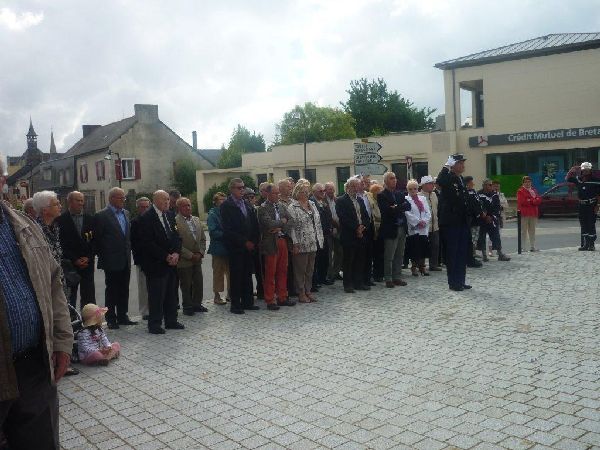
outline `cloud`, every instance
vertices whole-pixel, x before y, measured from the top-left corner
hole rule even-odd
[[[395,89],[420,107],[444,108],[442,72],[432,66],[437,62],[551,33],[600,30],[599,0],[548,0],[542,3],[523,0],[488,1],[484,10],[465,0],[307,0],[299,3],[273,0],[232,0],[216,2],[146,0],[140,9],[138,2],[65,0],[44,3],[43,18],[34,29],[17,34],[2,20],[0,28],[0,87],[0,150],[13,156],[23,153],[30,114],[39,137],[39,148],[47,152],[52,126],[59,151],[65,151],[81,137],[81,124],[105,124],[133,115],[133,103],[158,103],[160,119],[190,143],[192,130],[197,130],[199,147],[216,148],[228,141],[237,123],[264,134],[268,143],[273,138],[276,124],[287,110],[308,101],[334,106],[346,100],[350,79],[383,77],[391,89]],[[39,11],[39,0],[19,0],[22,11]]]
[[[6,7],[4,8],[0,8],[0,25],[7,28],[12,31],[21,31],[37,25],[44,19],[44,13],[39,13],[35,14],[31,12],[25,12],[18,14]]]

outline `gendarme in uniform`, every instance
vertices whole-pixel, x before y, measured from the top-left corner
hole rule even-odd
[[[600,196],[600,178],[592,174],[592,163],[585,162],[580,165],[581,175],[576,175],[574,168],[567,174],[566,181],[575,184],[578,190],[579,206],[579,218],[581,230],[581,244],[580,251],[594,251],[596,238],[596,209],[598,202],[598,196]]]

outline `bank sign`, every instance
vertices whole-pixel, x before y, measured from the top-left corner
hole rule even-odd
[[[547,142],[569,140],[595,138],[600,138],[600,126],[590,126],[592,127],[559,129],[554,130],[542,131],[522,132],[511,134],[492,135],[486,136],[485,135],[469,137],[469,147],[481,147],[529,143]]]

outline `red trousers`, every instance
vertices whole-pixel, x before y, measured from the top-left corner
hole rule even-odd
[[[287,276],[288,256],[287,241],[283,238],[277,238],[277,253],[264,256],[265,265],[264,274],[264,295],[267,304],[273,304],[276,292],[279,303],[288,299],[287,284]]]

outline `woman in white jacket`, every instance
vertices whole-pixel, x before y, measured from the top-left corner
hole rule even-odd
[[[408,254],[412,262],[411,272],[413,276],[418,276],[419,271],[424,277],[429,275],[425,267],[425,260],[428,256],[429,252],[428,234],[429,232],[429,223],[431,216],[431,212],[426,198],[418,193],[418,182],[413,179],[408,181],[407,186],[408,195],[405,197],[411,205],[411,210],[405,213],[408,225],[408,235],[406,243]]]

